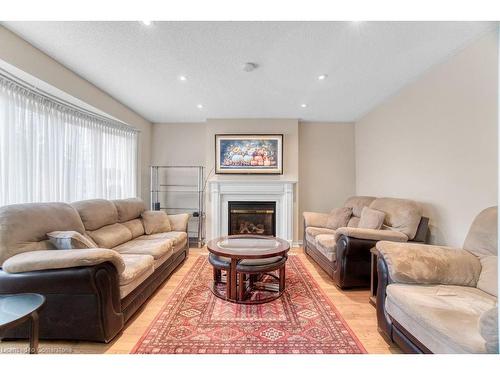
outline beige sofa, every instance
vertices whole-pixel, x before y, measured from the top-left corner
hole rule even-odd
[[[326,227],[330,214],[326,213],[304,212],[304,234],[303,245],[305,252],[315,260],[334,280],[339,288],[366,287],[370,285],[370,276],[371,262],[370,249],[374,247],[377,241],[382,240],[400,242],[425,242],[428,234],[428,218],[422,216],[422,211],[419,204],[410,200],[391,198],[378,198],[367,196],[354,196],[346,200],[343,206],[352,209],[352,214],[346,226],[334,229]],[[382,229],[367,229],[358,227],[362,211],[365,206],[385,213]]]
[[[413,353],[498,353],[498,306],[497,207],[491,207],[481,212],[474,220],[462,248],[456,248],[416,244],[406,244],[382,241],[377,243],[376,247],[379,253],[378,268],[377,314],[379,328],[406,352]]]
[[[141,217],[146,208],[142,200],[130,199],[109,201],[100,199],[76,202],[71,204],[61,203],[41,203],[12,205],[0,207],[0,293],[37,292],[46,295],[47,303],[40,317],[40,334],[42,338],[59,339],[82,339],[102,341],[109,341],[120,331],[124,324],[150,295],[187,256],[189,247],[187,234],[188,214],[168,215],[172,231],[147,235]],[[54,231],[76,231],[95,243],[95,247],[87,249],[57,250],[46,234]],[[23,329],[9,333],[6,337],[24,337],[28,334]]]

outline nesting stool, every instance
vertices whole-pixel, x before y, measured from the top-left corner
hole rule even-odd
[[[244,303],[253,304],[269,302],[281,296],[285,289],[285,267],[287,256],[275,256],[275,257],[256,259],[244,259],[238,262],[236,269],[238,280],[238,300]],[[257,300],[246,300],[245,295],[257,290],[263,290],[276,293],[269,297]],[[260,282],[266,275],[278,281],[278,289],[274,283]],[[278,277],[271,272],[278,270]]]
[[[222,279],[222,271],[224,270],[226,273],[225,279],[226,289],[226,298],[230,295],[231,285],[231,281],[229,275],[230,265],[231,263],[229,258],[218,256],[214,254],[210,253],[208,258],[209,262],[213,267],[213,288],[216,289],[218,283],[225,283]]]

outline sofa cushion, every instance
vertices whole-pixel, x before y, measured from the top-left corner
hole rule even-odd
[[[171,232],[157,233],[158,234],[144,235],[138,238],[141,240],[172,240],[174,246],[178,244],[187,240],[187,233],[185,232],[173,231],[169,231]]]
[[[97,244],[88,236],[79,233],[75,231],[54,231],[47,234],[50,242],[59,250],[70,249],[98,248]]]
[[[477,284],[477,288],[495,296],[498,296],[498,257],[491,255],[489,256],[484,256],[480,257],[481,270]]]
[[[384,224],[390,229],[401,232],[407,235],[410,240],[411,240],[415,237],[422,215],[421,207],[414,201],[404,199],[388,198],[377,198],[371,203],[369,207],[383,212],[386,214],[384,221]]]
[[[143,254],[152,256],[155,260],[172,253],[172,249],[175,243],[170,239],[165,238],[163,239],[149,240],[143,239],[140,237],[124,243],[112,249],[117,251],[121,254]]]
[[[112,249],[113,248],[132,239],[132,235],[130,231],[122,224],[117,223],[108,225],[96,230],[92,231],[88,231],[87,233],[96,243],[100,247]]]
[[[320,234],[315,237],[316,241],[316,248],[331,262],[335,261],[336,257],[336,244],[334,235],[328,234]]]
[[[152,256],[148,255],[124,254],[122,255],[125,265],[125,269],[120,275],[120,295],[122,299],[131,292],[138,286],[144,282],[154,271],[154,260]]]
[[[55,249],[55,246],[48,240],[47,233],[54,231],[74,231],[83,234],[85,229],[78,213],[73,207],[65,203],[31,203],[27,204],[17,204],[0,207],[0,266],[7,259],[17,254],[27,251]]]
[[[342,207],[340,208],[336,208],[331,211],[329,215],[328,219],[326,223],[326,227],[334,230],[338,228],[346,226],[352,214],[352,208],[346,207]]]
[[[347,227],[357,228],[359,224],[360,220],[360,218],[355,216],[352,216],[349,221],[347,225]]]
[[[376,199],[375,197],[367,196],[354,196],[349,198],[348,198],[344,204],[344,207],[348,207],[352,208],[352,213],[354,217],[361,217],[361,215],[363,207],[368,206]]]
[[[170,232],[171,228],[170,222],[167,213],[163,211],[146,211],[141,214],[146,234],[152,234],[166,232]]]
[[[87,231],[94,231],[104,226],[117,223],[118,219],[118,213],[114,204],[110,201],[102,199],[93,199],[91,200],[87,200],[70,203],[78,212]]]
[[[144,234],[145,232],[143,224],[141,219],[134,219],[122,223],[131,233],[132,234],[132,238],[136,238]]]
[[[147,209],[143,201],[139,198],[131,198],[127,199],[112,200],[112,202],[115,206],[117,211],[118,217],[118,222],[121,223],[135,219],[140,218],[142,213]]]
[[[485,339],[485,345],[487,353],[499,354],[499,344],[498,321],[498,307],[494,307],[487,311],[482,314],[479,321],[479,328],[481,336]]]
[[[463,248],[479,256],[484,255],[497,255],[498,245],[498,221],[497,217],[498,213],[497,205],[486,209],[479,213],[474,220],[470,228],[463,245]]]
[[[385,216],[384,212],[367,207],[364,207],[362,211],[360,219],[357,226],[358,228],[373,229],[380,229],[384,222]]]
[[[479,321],[481,314],[495,306],[496,298],[476,288],[459,286],[429,285],[390,284],[387,288],[386,312],[407,330],[412,335],[434,353],[485,353],[485,341],[479,330]]]
[[[313,238],[320,234],[335,234],[335,230],[327,228],[313,227],[307,227],[306,230],[306,234],[308,234]]]
[[[188,228],[188,224],[190,216],[190,214],[177,214],[173,215],[168,215],[168,216],[172,231],[182,231],[186,232]]]

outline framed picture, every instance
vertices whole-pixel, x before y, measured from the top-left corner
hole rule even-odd
[[[215,134],[215,160],[216,164],[215,171],[216,174],[283,174],[283,134]]]

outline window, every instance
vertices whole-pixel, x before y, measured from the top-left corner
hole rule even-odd
[[[137,172],[137,152],[138,134],[136,130],[125,125],[80,111],[39,94],[0,76],[0,206],[15,203],[53,201],[70,201],[95,198],[114,199],[136,196]]]

